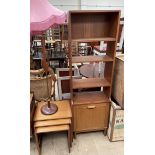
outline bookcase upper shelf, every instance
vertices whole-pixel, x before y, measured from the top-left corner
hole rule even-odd
[[[86,11],[79,12],[73,11],[72,11],[70,15],[70,25],[69,25],[71,32],[71,39],[78,41],[82,40],[83,41],[105,41],[115,41],[116,39],[117,31],[116,27],[118,24],[119,15],[119,11],[98,11],[94,13],[95,12],[87,11],[87,14]]]

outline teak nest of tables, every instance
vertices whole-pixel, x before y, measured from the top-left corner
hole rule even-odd
[[[63,100],[65,101],[52,101],[58,106],[58,110],[55,114],[49,115],[45,115],[41,113],[41,107],[47,103],[43,101],[38,103],[35,113],[34,118],[34,132],[36,144],[38,151],[39,155],[41,154],[41,140],[40,142],[41,134],[44,133],[52,132],[67,131],[68,133],[68,143],[69,151],[70,153],[70,149],[72,142],[72,132],[71,119],[72,115],[69,101],[67,100]]]

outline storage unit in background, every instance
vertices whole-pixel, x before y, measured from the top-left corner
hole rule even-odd
[[[124,54],[120,54],[122,55],[117,55],[115,59],[114,77],[113,78],[112,92],[112,96],[114,99],[121,107],[122,108],[124,109]]]
[[[112,100],[110,114],[110,118],[108,132],[108,137],[110,141],[115,141],[124,140],[124,110],[119,106],[115,103]]]

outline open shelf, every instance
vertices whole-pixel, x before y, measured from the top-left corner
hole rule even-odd
[[[78,41],[82,40],[83,41],[87,42],[98,41],[116,41],[117,32],[117,28],[119,16],[119,11],[112,11],[114,12],[106,11],[99,11],[95,13],[93,12],[95,11],[90,12],[92,11],[87,12],[87,11],[82,12],[80,11],[79,13],[75,12],[70,12],[70,18],[71,26],[70,24],[71,30],[71,39]]]
[[[73,89],[88,88],[105,87],[110,87],[111,86],[110,82],[109,82],[104,78],[87,78],[85,79],[73,79]]]
[[[104,37],[106,38],[82,38],[76,39],[72,39],[72,41],[77,42],[92,42],[105,41],[116,41],[116,38],[108,37]]]
[[[98,91],[93,91],[95,92],[82,92],[74,93],[73,98],[73,103],[74,105],[78,104],[76,105],[83,104],[97,103],[110,102],[109,98],[102,92]]]
[[[114,60],[112,58],[106,55],[104,56],[76,56],[72,57],[72,63],[76,63],[91,62],[111,62]]]

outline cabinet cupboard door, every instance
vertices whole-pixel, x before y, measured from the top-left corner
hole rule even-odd
[[[75,106],[74,109],[74,131],[84,131],[99,130],[103,129],[107,127],[108,118],[109,110],[109,103],[103,103],[98,104],[83,105]]]

